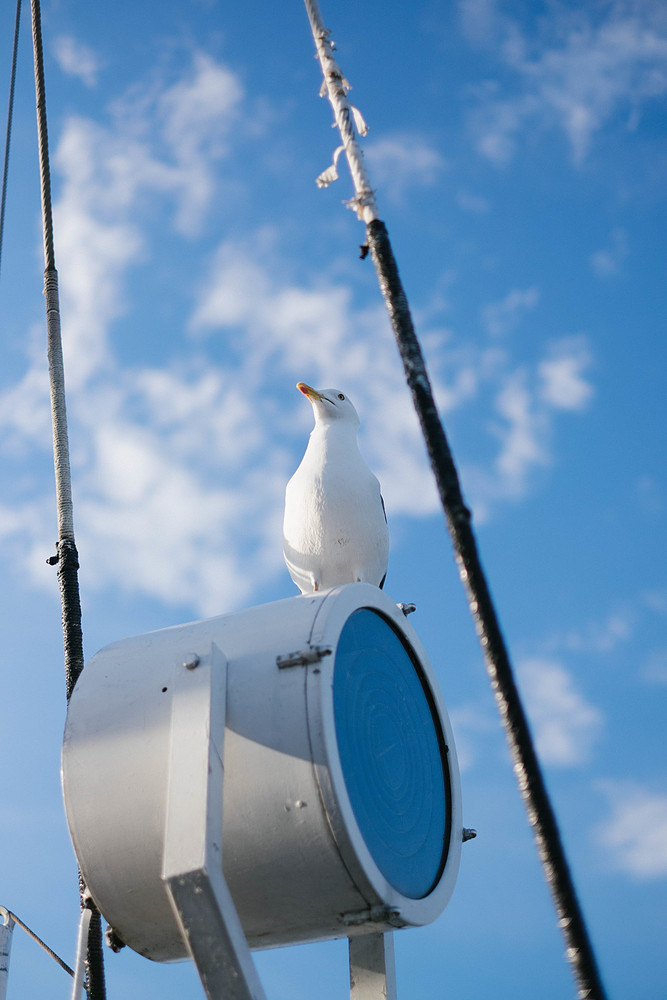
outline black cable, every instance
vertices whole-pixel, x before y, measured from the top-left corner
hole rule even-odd
[[[5,213],[9,160],[11,134],[13,115],[14,98],[20,21],[21,0],[17,0],[10,79],[7,119],[3,164],[2,183],[0,198],[0,267],[1,267],[4,231]]]
[[[45,262],[45,281],[44,292],[46,301],[48,354],[54,446],[54,459],[58,516],[58,554],[48,562],[57,563],[61,600],[67,701],[83,668],[83,645],[78,574],[79,565],[73,526],[68,442],[57,273],[55,263],[45,85],[40,0],[31,0],[36,100]],[[99,912],[86,900],[92,911],[88,940],[87,967],[88,994],[91,1000],[106,1000],[106,993]],[[80,875],[80,890],[83,904],[84,886]]]
[[[605,994],[561,840],[556,819],[543,778],[505,644],[479,556],[469,510],[463,500],[458,474],[434,399],[425,364],[385,225],[381,220],[373,220],[367,226],[367,239],[422,429],[454,548],[459,573],[464,586],[512,756],[515,772],[566,945],[566,953],[575,978],[579,1000],[604,1000]]]

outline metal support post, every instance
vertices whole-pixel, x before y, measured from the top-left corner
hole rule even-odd
[[[226,711],[227,661],[217,646],[212,643],[208,654],[188,653],[177,667],[174,680],[170,740],[169,780],[162,877],[184,940],[195,964],[208,1000],[266,1000],[242,927],[222,871],[223,758]]]
[[[5,907],[0,906],[0,1000],[5,1000],[7,990],[10,956],[14,923],[13,917]]]
[[[350,1000],[397,1000],[393,933],[370,933],[349,938],[350,992]]]

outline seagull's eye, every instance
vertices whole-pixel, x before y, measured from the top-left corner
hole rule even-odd
[[[338,395],[338,399],[340,400],[344,400],[345,398],[344,394],[340,393]]]

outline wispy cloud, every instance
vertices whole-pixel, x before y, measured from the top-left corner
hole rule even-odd
[[[627,781],[606,781],[598,785],[609,801],[611,809],[608,819],[595,830],[596,840],[607,850],[616,868],[641,880],[659,879],[667,876],[667,794],[652,791],[635,782]]]
[[[619,274],[622,264],[628,253],[628,241],[626,229],[614,228],[611,234],[610,244],[606,247],[595,252],[591,255],[590,262],[594,272],[598,277],[605,278],[613,277]]]
[[[638,479],[635,485],[636,495],[639,509],[644,516],[648,516],[654,518],[660,515],[664,512],[666,504],[663,490],[660,484],[653,475],[642,475]]]
[[[300,378],[321,386],[338,385],[352,396],[362,417],[361,449],[381,481],[390,516],[424,517],[438,512],[439,504],[418,424],[383,305],[360,305],[355,283],[330,272],[295,266],[284,252],[279,231],[267,228],[211,245],[210,234],[198,244],[197,233],[219,187],[246,104],[241,85],[229,68],[197,53],[178,77],[122,97],[104,123],[73,117],[66,122],[55,159],[63,183],[55,206],[78,541],[90,586],[114,586],[210,614],[241,605],[260,582],[263,586],[283,572],[280,526],[284,488],[305,446],[312,413],[292,386]],[[493,457],[469,461],[474,502],[486,517],[501,503],[523,497],[537,468],[549,463],[558,412],[583,408],[586,358],[570,341],[547,346],[532,364],[515,365],[510,346],[464,344],[454,331],[433,330],[426,320],[423,341],[429,353],[434,394],[445,412],[473,406]],[[179,279],[181,329],[171,320],[169,346],[154,362],[128,362],[114,335],[134,304],[134,286],[147,276],[157,240],[165,236],[188,243],[190,285]],[[44,360],[29,353],[25,376],[0,394],[1,449],[9,456],[50,447],[48,390]],[[3,491],[2,525],[21,539],[36,581],[54,534],[49,485],[30,483],[26,498],[15,485]],[[427,184],[443,166],[426,145],[408,164],[384,146],[385,164],[393,159],[401,178]],[[494,320],[508,328],[537,298],[529,289],[505,300]]]
[[[68,35],[60,35],[55,38],[53,44],[53,51],[57,62],[63,72],[79,78],[88,87],[96,86],[100,65],[100,61],[97,55],[90,47]]]
[[[150,90],[142,106],[127,99],[116,104],[113,125],[105,126],[79,118],[68,119],[54,159],[63,179],[62,193],[54,209],[64,314],[64,347],[69,384],[72,389],[109,362],[108,325],[128,308],[124,283],[129,268],[147,255],[145,208],[150,201],[167,206],[175,230],[189,234],[196,231],[213,194],[216,164],[226,153],[225,137],[235,122],[242,91],[233,74],[207,56],[197,54],[183,78],[154,93]]]
[[[379,196],[386,193],[393,202],[400,203],[410,188],[430,186],[436,182],[445,165],[443,157],[425,137],[415,133],[392,133],[376,140],[369,140],[364,147],[364,153],[369,165],[371,181],[378,189]]]
[[[617,608],[600,621],[591,622],[583,628],[570,630],[558,640],[561,647],[573,652],[587,652],[599,654],[610,653],[620,645],[628,641],[634,633],[638,619],[638,610],[632,603]]]
[[[588,763],[592,748],[602,728],[603,716],[599,709],[587,701],[578,689],[571,673],[557,660],[544,658],[529,658],[518,663],[517,672],[524,695],[539,754],[545,763],[560,766],[578,767]]]
[[[490,209],[489,201],[484,197],[464,189],[460,191],[457,196],[457,203],[462,211],[477,215],[482,215],[487,213]]]
[[[514,329],[520,322],[524,315],[534,309],[539,300],[539,290],[534,287],[524,289],[512,289],[502,300],[486,305],[481,312],[486,331],[493,337],[500,337]]]
[[[450,716],[455,735],[456,748],[459,766],[462,772],[470,770],[479,758],[482,744],[486,742],[490,736],[500,737],[501,727],[497,714],[475,703],[468,703],[456,707],[450,710]]]
[[[566,136],[575,162],[581,162],[588,153],[595,135],[617,115],[635,116],[638,108],[667,92],[667,27],[660,5],[631,3],[619,0],[602,8],[587,6],[576,8],[554,7],[547,18],[535,18],[532,30],[521,25],[495,0],[463,0],[461,7],[461,28],[472,44],[490,46],[499,52],[504,68],[514,74],[514,81],[501,88],[497,81],[487,81],[476,93],[477,106],[471,122],[478,151],[499,164],[507,163],[514,154],[519,137],[524,130],[559,128]]]
[[[582,337],[572,337],[550,344],[547,357],[538,364],[538,372],[541,382],[539,393],[541,399],[548,405],[556,409],[579,412],[586,408],[593,395],[593,386],[585,374],[592,364],[592,357],[586,339]]]
[[[581,412],[585,409],[594,391],[587,374],[591,359],[585,338],[566,338],[548,343],[544,357],[533,366],[525,364],[511,369],[504,353],[496,354],[497,366],[492,377],[496,387],[493,399],[493,414],[488,426],[500,445],[492,460],[484,465],[465,465],[464,480],[478,520],[483,521],[499,500],[515,500],[526,495],[538,470],[549,467],[553,458],[553,440],[557,417],[561,411]]]
[[[654,684],[667,685],[667,646],[653,650],[648,656],[642,670],[642,675],[647,682]]]

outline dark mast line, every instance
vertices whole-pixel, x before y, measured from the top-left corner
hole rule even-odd
[[[57,553],[48,562],[56,564],[61,597],[67,702],[84,665],[78,573],[79,564],[73,525],[70,465],[57,272],[55,261],[44,69],[40,1],[31,0],[33,47],[45,265],[44,273],[47,327],[47,345],[53,431],[53,446],[58,528]],[[79,887],[82,905],[92,910],[87,946],[87,988],[89,1000],[106,1000],[106,992],[103,957],[101,921],[99,912],[87,895],[84,881],[79,873]]]

